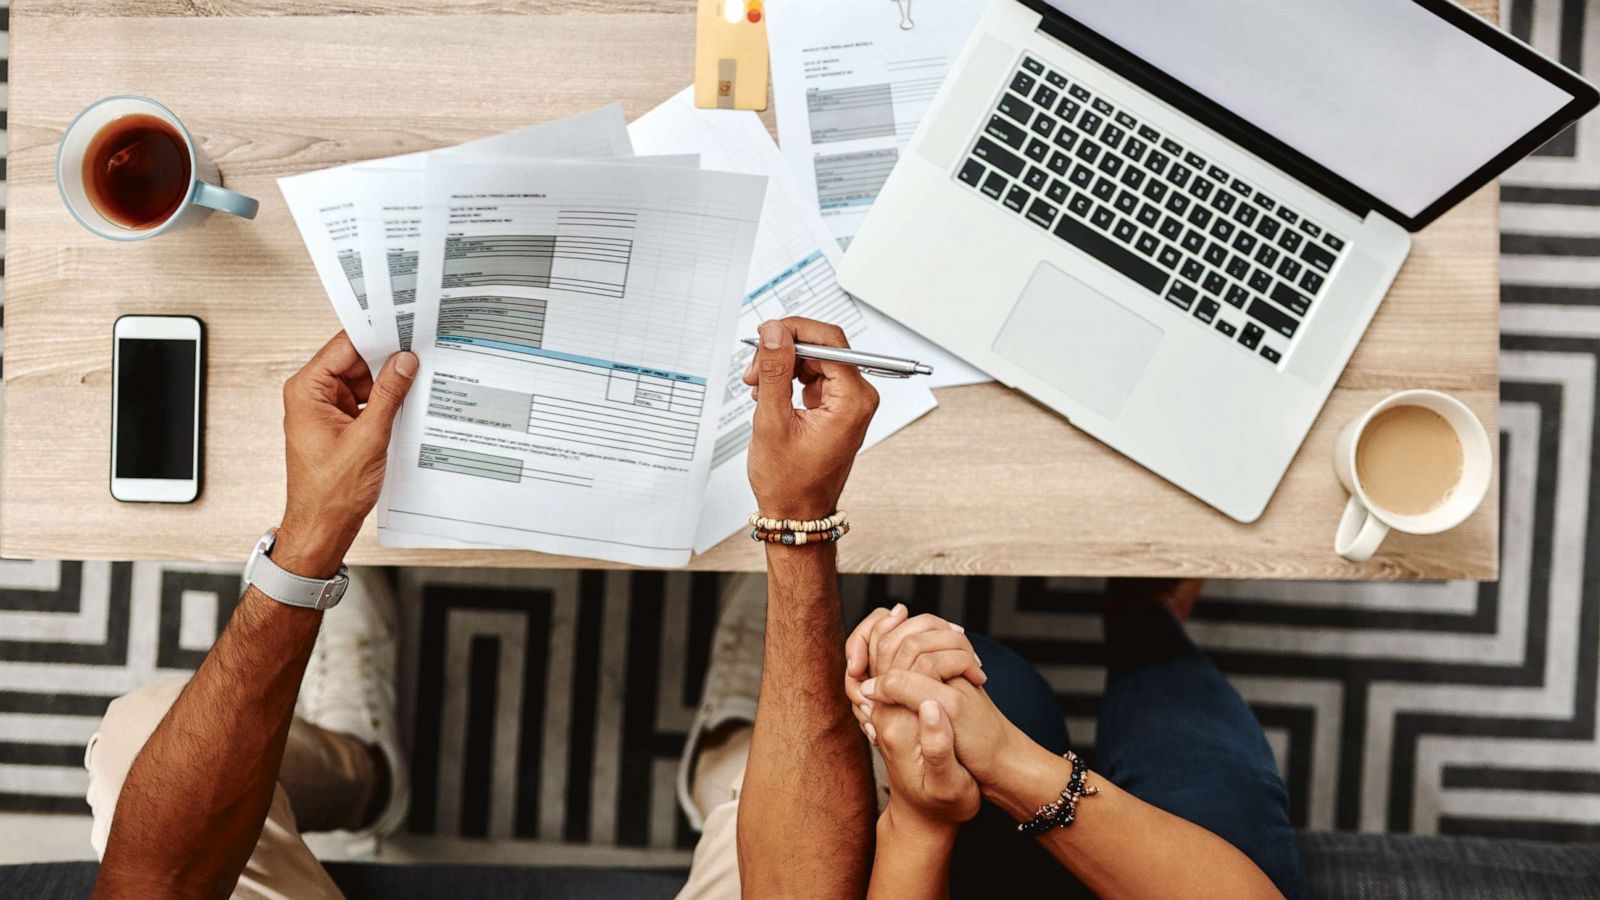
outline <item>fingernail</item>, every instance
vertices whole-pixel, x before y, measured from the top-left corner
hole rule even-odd
[[[964,627],[958,624],[952,622],[948,623],[950,628],[954,631],[958,633],[964,634],[965,630]]]
[[[750,392],[750,396],[752,400],[758,400],[758,388],[752,387]]]
[[[928,725],[937,725],[940,720],[940,714],[938,704],[934,701],[930,700],[924,702],[921,706],[919,711],[923,722]]]
[[[980,657],[974,652],[974,658],[980,668],[982,668],[983,664]]]
[[[755,372],[754,356],[747,365],[743,373],[743,377],[747,379]]]
[[[865,723],[863,727],[870,742],[876,747],[877,742],[877,735],[875,727],[872,723]]]
[[[871,716],[873,707],[871,703],[863,703],[858,706],[863,713],[863,714],[869,717]]]
[[[902,603],[898,603],[890,610],[890,617],[901,617],[907,614],[908,610],[906,606]]]
[[[782,327],[775,322],[767,321],[760,326],[759,330],[764,348],[770,350],[779,349],[782,345]]]
[[[874,695],[876,684],[876,678],[871,678],[861,684],[861,692],[863,696],[870,697]]]
[[[408,378],[413,376],[417,370],[418,362],[417,358],[413,353],[406,351],[402,351],[396,355],[395,369],[401,375]]]

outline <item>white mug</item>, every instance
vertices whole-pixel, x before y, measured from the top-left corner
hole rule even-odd
[[[1361,563],[1371,558],[1391,529],[1421,535],[1441,533],[1464,522],[1481,503],[1491,483],[1492,455],[1488,433],[1474,414],[1456,398],[1433,390],[1408,390],[1386,397],[1345,428],[1336,442],[1334,461],[1335,474],[1350,495],[1336,531],[1335,551],[1350,562]],[[1463,450],[1461,478],[1442,504],[1422,514],[1403,514],[1375,505],[1367,495],[1357,475],[1356,458],[1361,436],[1377,414],[1398,406],[1418,406],[1436,412],[1453,428]]]
[[[56,172],[59,190],[66,207],[85,228],[105,238],[122,241],[140,240],[197,224],[216,210],[247,219],[255,217],[259,205],[255,199],[220,186],[221,178],[216,166],[196,143],[182,122],[165,106],[147,98],[130,95],[117,95],[97,101],[79,114],[67,128],[58,147]],[[115,119],[137,114],[155,117],[169,124],[184,141],[190,162],[189,185],[184,199],[166,219],[150,227],[130,228],[109,219],[97,209],[89,197],[83,181],[83,161],[95,136]]]

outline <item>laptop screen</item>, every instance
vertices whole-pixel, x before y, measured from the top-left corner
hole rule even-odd
[[[1046,0],[1054,7],[1408,216],[1415,216],[1573,100],[1573,95],[1410,0]]]

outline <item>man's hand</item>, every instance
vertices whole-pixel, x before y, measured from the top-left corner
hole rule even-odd
[[[272,558],[284,569],[306,577],[331,578],[377,499],[382,485],[392,424],[417,372],[417,358],[407,351],[392,355],[375,381],[346,334],[341,331],[284,385],[287,503]]]
[[[804,520],[824,518],[833,512],[878,403],[878,395],[855,366],[810,360],[798,361],[794,353],[794,342],[849,347],[842,329],[801,317],[765,322],[759,328],[761,345],[744,374],[744,383],[752,385],[757,404],[748,461],[749,478],[763,516]],[[793,407],[793,383],[797,378],[803,385],[803,410]]]

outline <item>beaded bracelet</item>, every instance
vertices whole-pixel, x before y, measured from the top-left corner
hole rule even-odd
[[[832,530],[847,522],[846,512],[839,511],[825,518],[812,520],[774,519],[761,516],[757,512],[749,515],[748,524],[755,528],[771,531],[781,531],[815,533],[824,533]]]
[[[1017,832],[1028,835],[1038,835],[1059,827],[1069,827],[1075,820],[1078,801],[1084,797],[1099,794],[1099,788],[1085,785],[1084,778],[1087,768],[1086,763],[1071,750],[1063,755],[1071,764],[1071,775],[1057,800],[1041,806],[1032,819],[1017,824]]]
[[[824,532],[789,531],[752,528],[750,537],[755,541],[788,545],[804,545],[810,543],[836,542],[849,532],[849,522],[843,522],[836,527]]]

